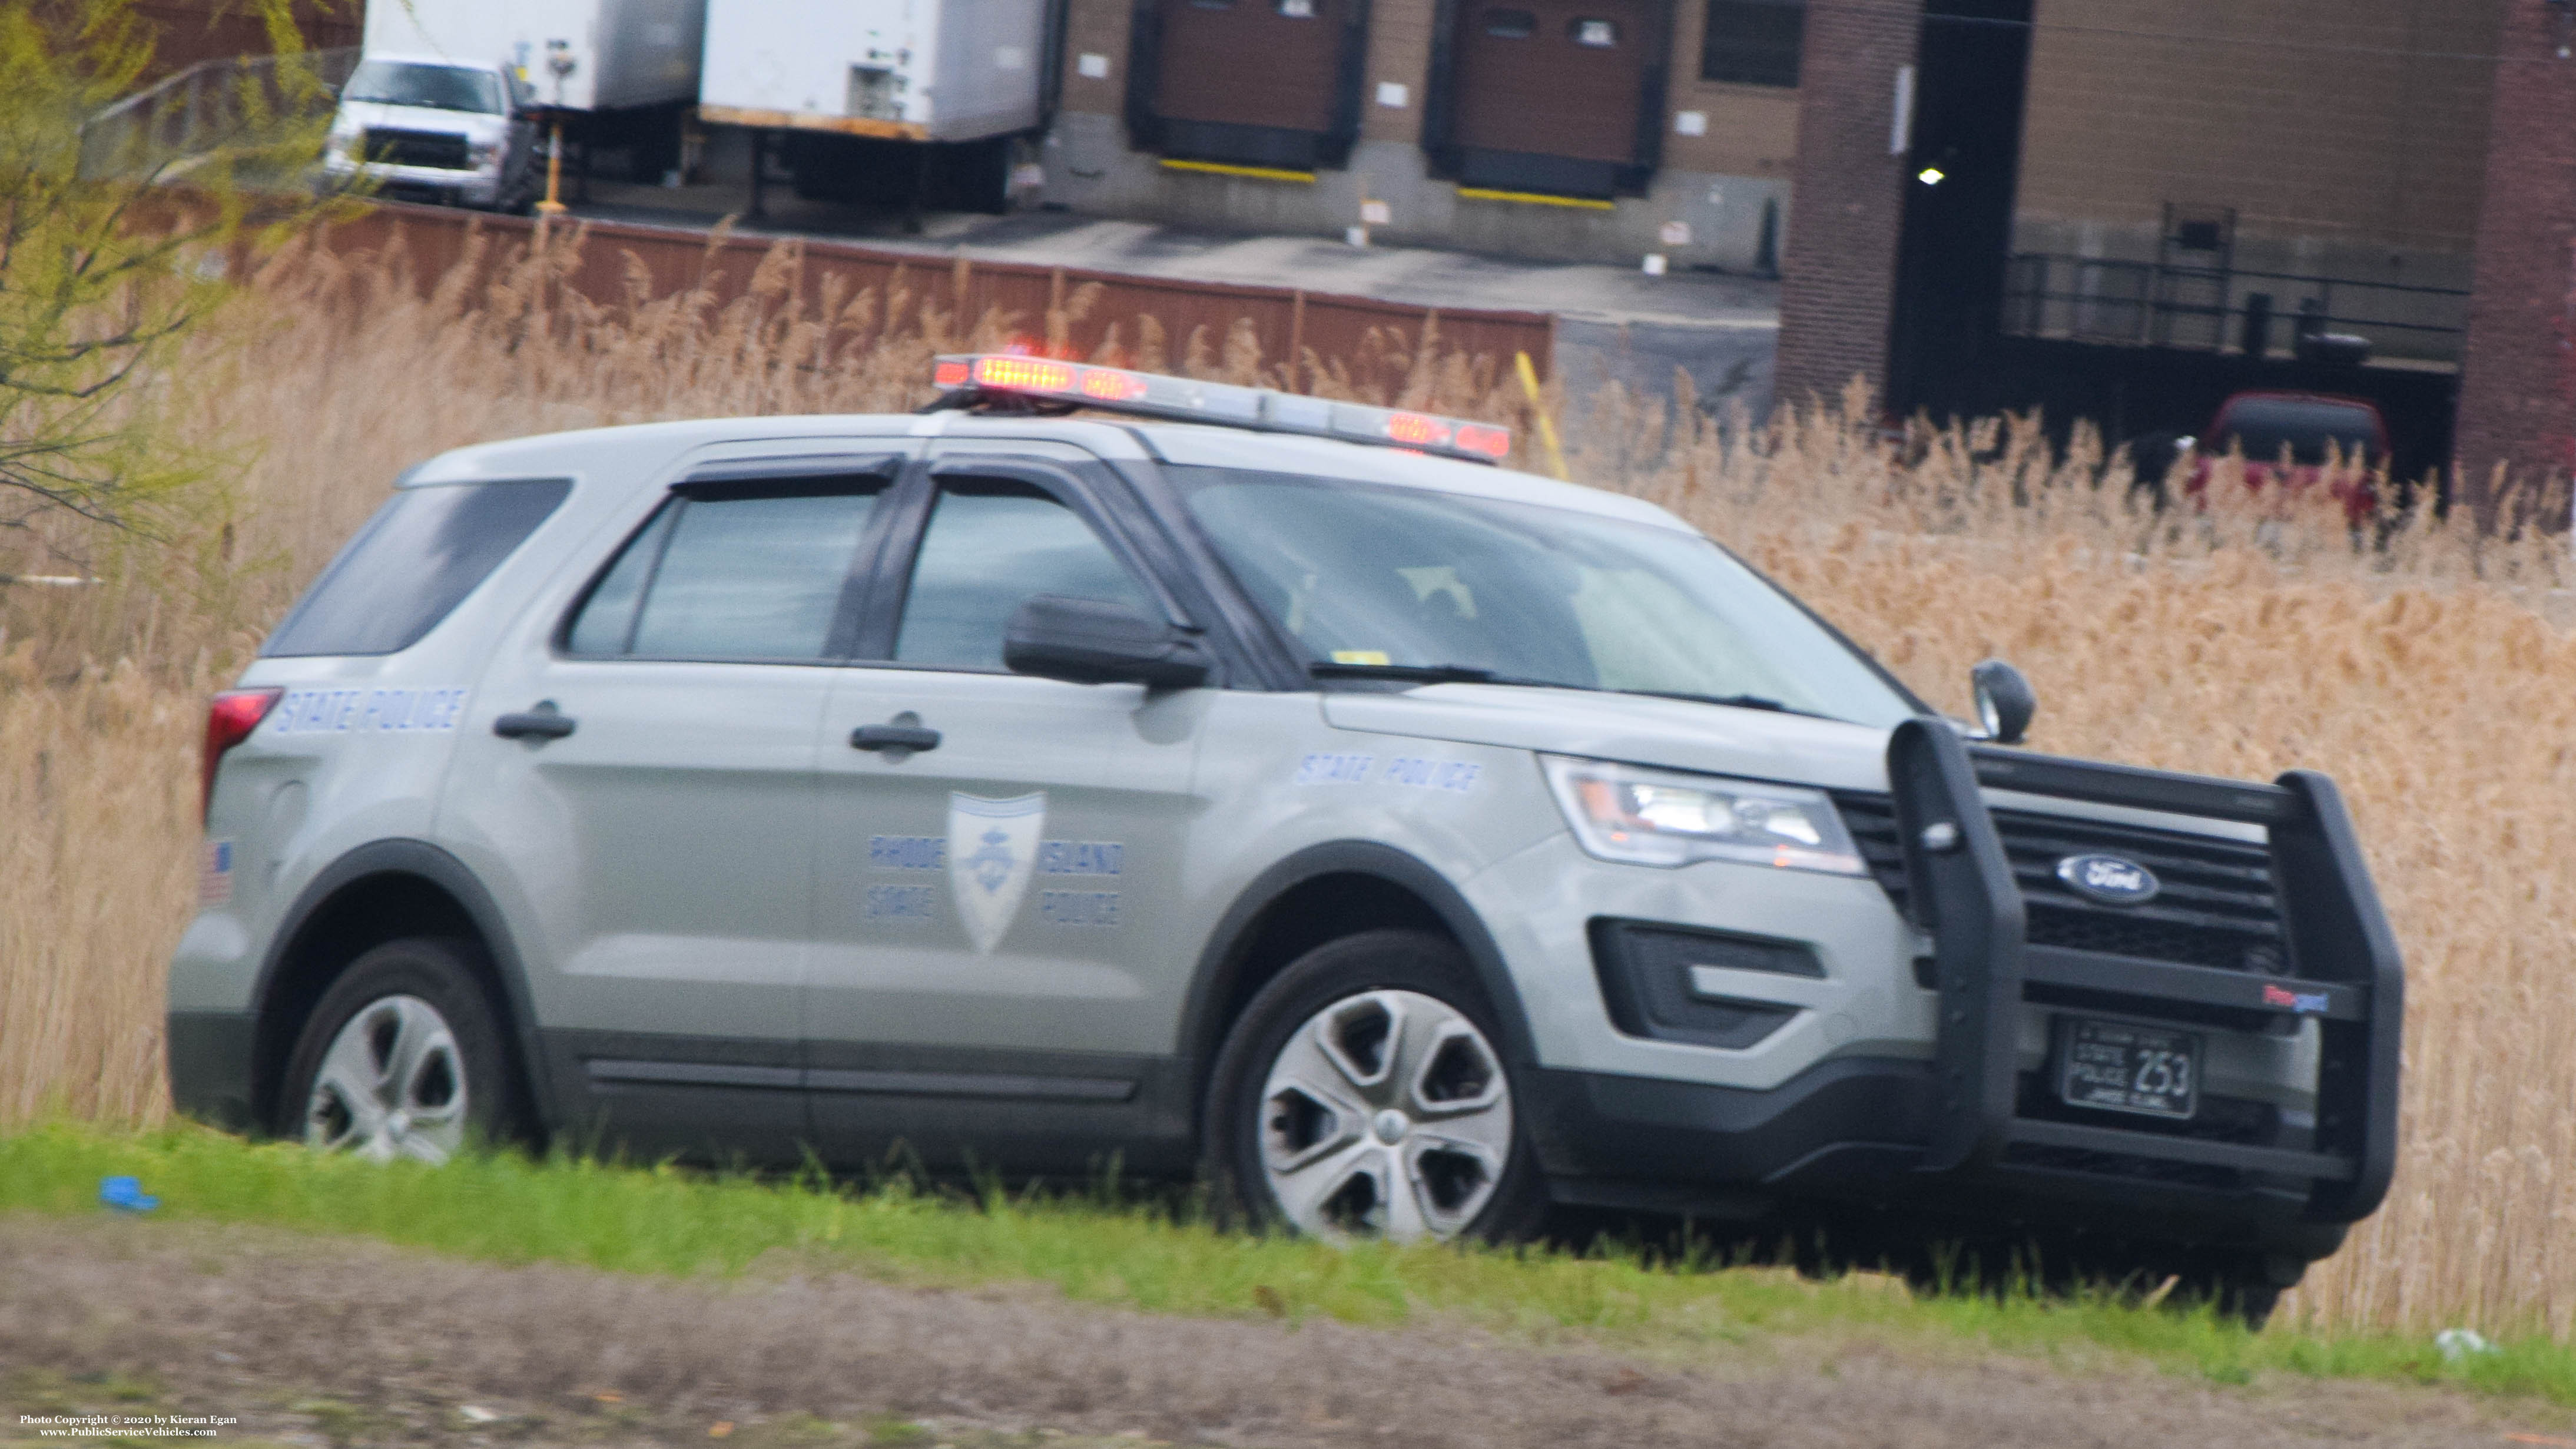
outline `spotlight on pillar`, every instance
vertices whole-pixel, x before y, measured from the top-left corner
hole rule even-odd
[[[1917,174],[1917,180],[1927,186],[1937,186],[1947,179],[1946,174],[1937,167],[1927,167]]]

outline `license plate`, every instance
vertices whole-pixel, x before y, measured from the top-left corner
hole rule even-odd
[[[2087,1018],[2062,1018],[2059,1066],[2060,1098],[2070,1106],[2188,1120],[2195,1113],[2202,1039],[2196,1034]]]

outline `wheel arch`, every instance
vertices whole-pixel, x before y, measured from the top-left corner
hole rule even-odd
[[[558,1121],[544,1072],[525,968],[499,908],[469,869],[451,854],[425,841],[392,838],[369,843],[340,857],[308,883],[282,918],[254,988],[250,1107],[255,1128],[274,1121],[289,1055],[312,1007],[356,958],[375,945],[413,935],[465,935],[479,944],[491,987],[505,1015],[502,1034],[541,1130]]]
[[[1319,945],[1358,932],[1392,927],[1434,930],[1452,939],[1468,957],[1503,1035],[1502,1049],[1518,1067],[1535,1064],[1535,1050],[1523,1003],[1494,938],[1459,889],[1431,865],[1396,847],[1369,841],[1336,841],[1309,846],[1272,865],[1238,895],[1203,949],[1184,1008],[1182,1046],[1192,1093],[1189,1108],[1196,1133],[1213,1066],[1226,1034],[1255,993],[1290,963]]]

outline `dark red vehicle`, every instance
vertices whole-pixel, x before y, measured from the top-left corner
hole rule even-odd
[[[2368,400],[2334,395],[2278,391],[2247,391],[2232,395],[2221,406],[2204,436],[2189,443],[2193,462],[2184,482],[2186,494],[2203,503],[2216,461],[2232,451],[2242,452],[2245,486],[2256,491],[2273,484],[2295,492],[2323,482],[2354,522],[2371,514],[2379,501],[2371,473],[2390,456],[2391,445],[2385,419],[2376,405]]]

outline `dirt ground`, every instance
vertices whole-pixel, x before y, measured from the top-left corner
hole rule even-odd
[[[2434,1390],[2297,1381],[2235,1389],[2137,1369],[2074,1375],[2026,1360],[1850,1341],[1720,1349],[1690,1367],[1583,1346],[1538,1347],[1435,1324],[1394,1332],[1317,1322],[1193,1320],[1067,1304],[1044,1290],[925,1291],[845,1275],[692,1282],[459,1262],[372,1244],[174,1223],[0,1218],[0,1441],[40,1442],[22,1416],[88,1412],[230,1417],[216,1443],[523,1445],[727,1442],[735,1446],[920,1445],[920,1449],[1177,1444],[1512,1449],[1522,1446],[1870,1446],[1874,1449],[2136,1449],[2140,1445],[2576,1445],[2576,1414]]]

